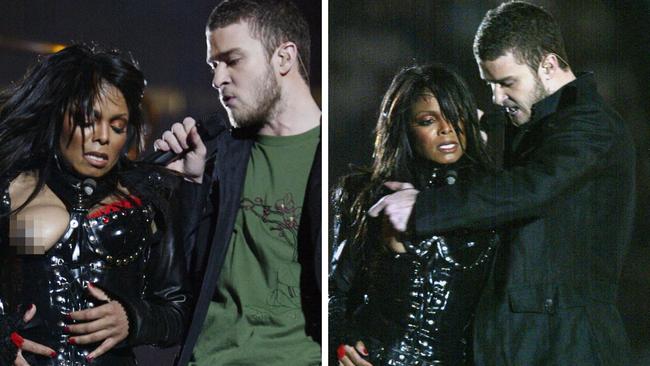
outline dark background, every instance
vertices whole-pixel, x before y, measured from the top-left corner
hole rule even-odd
[[[145,105],[150,121],[147,148],[151,145],[151,137],[158,136],[160,130],[188,115],[195,117],[206,116],[220,107],[217,92],[211,88],[211,75],[206,62],[205,25],[209,14],[220,0],[202,0],[182,1],[178,0],[138,1],[116,0],[107,1],[69,0],[36,0],[22,1],[0,0],[0,87],[5,87],[21,78],[29,65],[34,64],[41,48],[47,48],[47,44],[69,44],[75,42],[96,43],[104,48],[115,48],[125,53],[131,53],[138,62],[148,82],[145,94]],[[312,36],[312,53],[311,76],[312,92],[320,104],[321,74],[321,3],[307,0],[295,0],[309,22]]]
[[[0,0],[0,88],[4,89],[13,82],[20,80],[29,66],[34,64],[39,54],[45,54],[58,44],[69,44],[75,42],[96,43],[104,48],[116,48],[126,53],[130,52],[138,62],[148,81],[144,103],[148,116],[148,127],[146,147],[150,148],[152,141],[173,122],[180,121],[184,116],[203,117],[220,108],[217,92],[211,88],[211,74],[206,63],[205,25],[209,14],[220,0],[201,0],[183,1],[179,0],[139,1],[115,0],[106,1],[72,0],[28,0],[22,1]],[[312,92],[320,105],[321,72],[321,5],[319,1],[294,0],[308,20],[312,37],[311,78]],[[139,348],[140,364],[162,366],[171,363],[174,349],[152,355]]]
[[[373,142],[372,132],[377,120],[381,99],[393,76],[402,67],[417,62],[441,62],[453,65],[468,82],[482,109],[490,110],[490,89],[481,81],[472,53],[472,43],[475,32],[486,11],[497,6],[502,1],[483,1],[415,0],[411,1],[379,0],[353,1],[329,0],[329,159],[330,185],[348,171],[349,164],[369,164]],[[590,70],[595,72],[600,91],[608,102],[624,117],[633,132],[638,152],[638,222],[635,235],[622,278],[620,297],[620,305],[638,364],[650,364],[650,228],[648,221],[650,183],[649,144],[650,98],[648,84],[650,80],[650,1],[548,1],[530,1],[542,6],[554,14],[562,29],[570,63],[574,71]]]

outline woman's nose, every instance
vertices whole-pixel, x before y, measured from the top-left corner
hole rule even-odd
[[[452,124],[445,120],[443,120],[440,125],[440,130],[439,128],[438,132],[440,135],[445,135],[453,133],[454,131]]]
[[[109,131],[110,125],[105,121],[97,121],[93,126],[92,136],[93,140],[99,142],[100,144],[104,144],[108,143],[109,139]]]

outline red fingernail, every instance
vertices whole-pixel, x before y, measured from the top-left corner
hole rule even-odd
[[[88,287],[90,288],[94,288],[94,285],[90,282],[88,282]]]
[[[29,304],[27,308],[27,311],[30,311],[34,306],[34,304]]]
[[[70,333],[70,329],[69,326],[64,326],[63,328],[63,332],[66,333]]]
[[[76,340],[73,338],[69,338],[68,341],[69,344],[76,345]]]
[[[364,356],[368,356],[368,352],[366,348],[362,346],[360,352],[361,350],[362,355]]]
[[[50,353],[50,358],[53,358],[57,356],[57,352],[54,351]]]
[[[71,317],[71,313],[67,313],[69,314],[65,314],[65,318],[68,320],[73,320],[72,315]]]
[[[23,345],[24,341],[24,338],[17,333],[16,332],[12,332],[10,335],[10,338],[13,344],[19,349],[21,349]]]
[[[92,362],[94,359],[94,357],[89,355],[87,357],[86,355],[86,359],[88,362]]]
[[[345,350],[345,346],[346,345],[342,344],[337,348],[337,356],[338,360],[340,360],[344,357],[346,352]]]

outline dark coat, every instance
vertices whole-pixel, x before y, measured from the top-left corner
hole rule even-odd
[[[235,130],[234,132],[224,131],[208,146],[209,158],[203,184],[199,185],[188,183],[183,186],[183,213],[185,224],[186,255],[196,302],[192,320],[176,365],[187,365],[201,330],[211,300],[215,291],[220,271],[232,234],[237,213],[240,207],[240,200],[253,141],[251,134]],[[320,235],[321,213],[321,149],[319,144],[316,152],[308,181],[298,235],[298,257],[302,266],[301,281],[302,301],[309,335],[320,341],[320,306],[321,244]]]
[[[628,365],[629,344],[615,303],[623,258],[631,238],[635,200],[635,153],[632,140],[621,118],[602,101],[591,74],[585,74],[536,104],[530,121],[521,128],[512,141],[510,167],[496,175],[477,178],[471,182],[422,192],[418,196],[414,213],[414,223],[419,236],[461,227],[492,227],[508,225],[510,237],[499,249],[491,278],[477,311],[475,329],[475,362],[480,365]]]

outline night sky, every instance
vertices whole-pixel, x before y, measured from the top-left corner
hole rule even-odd
[[[138,62],[148,82],[148,86],[145,92],[146,105],[151,113],[151,121],[160,129],[188,115],[199,117],[207,115],[219,107],[217,92],[210,87],[211,75],[205,60],[205,25],[209,14],[219,1],[194,0],[190,1],[178,1],[164,0],[152,2],[119,0],[115,1],[54,1],[40,0],[18,1],[0,0],[0,87],[5,87],[23,76],[28,67],[36,61],[37,53],[26,50],[24,45],[15,47],[16,41],[42,42],[60,44],[69,44],[75,42],[96,43],[105,48],[116,48],[123,52],[130,52]],[[312,63],[311,80],[314,93],[319,100],[321,80],[321,3],[304,0],[296,1],[310,23],[312,38]]]

